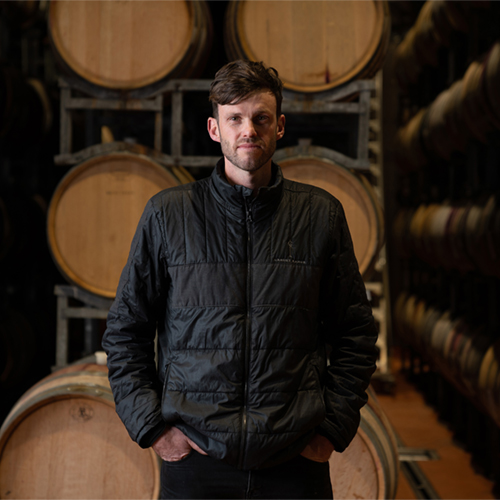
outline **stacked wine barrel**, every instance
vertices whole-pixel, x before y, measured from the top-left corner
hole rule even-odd
[[[225,48],[230,58],[261,61],[277,69],[283,82],[285,89],[305,93],[321,92],[333,89],[354,79],[373,77],[382,64],[389,44],[390,26],[389,8],[387,1],[345,2],[299,2],[291,0],[276,1],[262,1],[240,0],[229,3],[225,23]]]
[[[61,180],[54,193],[48,211],[48,232],[49,246],[56,264],[67,280],[90,292],[103,297],[114,298],[121,272],[126,262],[133,235],[148,199],[160,191],[193,180],[189,173],[181,167],[166,168],[146,155],[130,152],[117,152],[93,157],[70,170]]]
[[[152,449],[142,450],[132,442],[116,413],[105,367],[93,364],[80,364],[59,370],[33,386],[18,400],[0,429],[0,498],[157,498],[159,494],[159,462]],[[130,0],[118,2],[69,2],[52,0],[49,7],[49,38],[59,67],[78,88],[90,89],[93,97],[127,98],[135,90],[142,96],[152,95],[167,79],[199,76],[207,60],[213,35],[209,10],[205,1],[138,2]],[[80,153],[86,159],[66,172],[53,193],[47,216],[48,242],[55,263],[68,282],[99,297],[113,298],[129,251],[133,234],[147,200],[159,191],[194,180],[183,167],[166,168],[142,146],[92,155]],[[330,90],[356,79],[372,77],[381,66],[389,44],[390,20],[387,0],[362,2],[262,2],[242,1],[229,3],[226,26],[226,47],[232,57],[262,61],[278,69],[287,89],[310,94]],[[371,390],[367,407],[362,408],[360,428],[351,446],[342,454],[334,454],[330,462],[336,498],[394,498],[397,486],[398,462],[396,437]],[[384,238],[383,218],[377,198],[366,179],[326,160],[308,159],[306,179],[300,161],[292,158],[285,166],[290,177],[313,183],[316,176],[322,186],[334,190],[345,204],[348,219],[353,219],[356,252],[364,278],[370,275]],[[0,253],[10,245],[9,220],[0,199]],[[10,358],[0,360],[6,374],[16,367]],[[14,88],[12,83],[4,73],[5,87]],[[11,351],[18,347],[19,339],[15,341],[7,346]]]
[[[40,381],[25,393],[13,407],[0,429],[0,498],[47,499],[90,498],[157,499],[159,494],[159,469],[158,458],[152,449],[144,450],[132,441],[115,411],[113,399],[107,376],[107,367],[95,364],[78,364],[58,371]]]
[[[488,276],[500,277],[500,201],[498,193],[478,201],[459,204],[443,203],[422,204],[415,208],[401,209],[394,222],[393,232],[399,254],[403,259],[414,255],[435,268],[452,269],[465,273],[472,271]]]
[[[443,47],[449,47],[454,32],[468,33],[472,18],[477,15],[479,9],[483,10],[488,7],[488,2],[479,1],[469,2],[457,2],[446,0],[435,0],[425,2],[414,25],[409,29],[401,43],[396,47],[395,62],[396,73],[399,83],[402,87],[417,83],[419,76],[425,66],[438,66],[438,52]]]
[[[147,87],[167,78],[196,76],[200,74],[207,61],[212,42],[213,30],[211,16],[205,1],[194,2],[177,0],[165,2],[148,1],[94,2],[68,2],[56,0],[50,3],[49,20],[50,39],[60,68],[70,75],[105,89],[127,90]]]
[[[165,2],[61,2],[56,0],[50,3],[49,20],[50,39],[61,70],[71,77],[88,84],[90,89],[108,92],[123,92],[138,89],[148,94],[162,81],[176,77],[191,77],[200,74],[206,62],[212,41],[212,21],[206,2],[173,1]],[[126,261],[134,231],[148,199],[161,190],[194,180],[184,168],[166,168],[159,163],[141,146],[124,152],[98,153],[72,169],[62,178],[53,195],[48,212],[48,234],[49,246],[56,264],[64,277],[71,283],[99,296],[114,298],[120,274]]]
[[[471,325],[462,317],[453,317],[449,311],[442,311],[415,294],[403,292],[398,297],[395,303],[394,314],[395,327],[400,335],[442,373],[464,394],[479,405],[500,425],[500,340],[496,332],[491,334],[484,325],[478,326]]]
[[[29,389],[14,406],[0,429],[0,498],[15,498],[64,499],[69,498],[135,498],[158,499],[159,489],[160,463],[152,449],[142,449],[130,439],[115,410],[106,367],[92,363],[73,365],[53,373]],[[386,499],[395,497],[398,475],[398,462],[397,441],[391,425],[380,407],[374,392],[370,387],[368,403],[361,411],[361,423],[353,442],[342,454],[334,453],[330,459],[332,486],[336,498]],[[32,471],[27,477],[25,470]]]
[[[495,2],[457,2],[440,0],[424,2],[417,21],[395,52],[394,68],[401,93],[400,127],[394,137],[394,158],[398,171],[400,206],[392,226],[391,239],[395,250],[391,264],[400,271],[399,294],[393,308],[393,323],[404,353],[413,359],[406,366],[420,386],[455,435],[473,454],[472,461],[480,463],[484,474],[500,482],[494,440],[500,424],[499,372],[498,368],[499,346],[497,298],[500,291],[500,227],[498,201],[500,186],[498,163],[500,128],[500,44],[497,31],[499,7]],[[480,426],[487,437],[478,438],[474,431]]]
[[[434,158],[449,160],[454,151],[463,152],[469,141],[476,140],[486,144],[488,133],[500,128],[500,42],[496,42],[491,48],[483,62],[475,61],[470,64],[462,79],[456,81],[447,89],[441,92],[428,107],[420,109],[398,132],[396,139],[396,159],[402,170],[415,170],[424,166]]]
[[[340,453],[333,453],[329,461],[334,498],[345,499],[353,498],[362,499],[388,499],[395,498],[398,483],[399,463],[397,438],[389,421],[381,408],[373,389],[368,387],[368,404],[361,409],[361,420],[356,436],[344,452]]]

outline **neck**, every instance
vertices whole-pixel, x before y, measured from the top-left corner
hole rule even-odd
[[[272,176],[272,172],[271,161],[267,164],[255,171],[246,171],[236,167],[225,159],[225,175],[228,182],[232,185],[241,185],[253,190],[253,197],[257,196],[259,188],[270,184]]]

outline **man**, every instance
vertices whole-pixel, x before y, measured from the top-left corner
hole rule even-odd
[[[133,439],[143,447],[152,447],[162,459],[162,498],[332,498],[328,459],[333,450],[343,451],[355,435],[376,358],[376,331],[341,204],[324,190],[282,179],[281,169],[271,159],[279,139],[284,135],[285,117],[281,114],[282,86],[276,71],[257,62],[235,61],[219,70],[209,92],[215,115],[207,120],[210,137],[221,144],[223,156],[209,178],[158,193],[150,200],[141,218],[108,320],[103,346],[108,354],[109,375],[118,412]],[[154,341],[158,327],[158,374],[155,363]]]

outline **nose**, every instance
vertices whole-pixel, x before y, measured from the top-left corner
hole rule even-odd
[[[255,125],[253,121],[251,120],[245,120],[242,133],[243,137],[249,137],[247,138],[255,137],[257,134]]]

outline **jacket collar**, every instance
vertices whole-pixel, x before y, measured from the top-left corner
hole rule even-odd
[[[283,189],[283,179],[282,172],[279,166],[273,162],[272,165],[272,180],[270,185],[259,188],[258,195],[254,198],[252,195],[252,189],[239,185],[232,186],[226,179],[224,172],[224,158],[220,158],[212,174],[211,190],[218,203],[220,203],[234,218],[245,220],[247,213],[247,207],[250,207],[252,214],[252,220],[258,221],[272,215],[275,211],[281,200]]]

